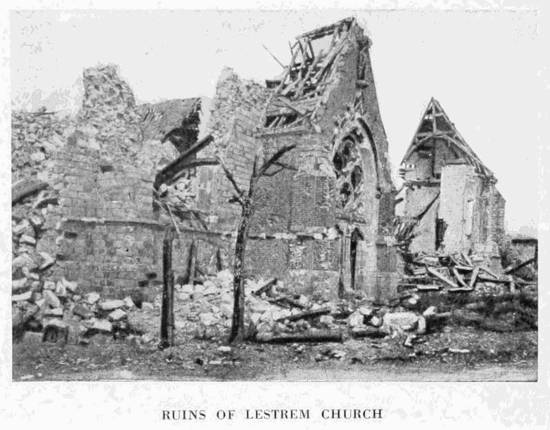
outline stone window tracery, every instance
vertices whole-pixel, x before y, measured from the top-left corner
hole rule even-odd
[[[336,142],[333,151],[333,165],[335,173],[337,179],[336,186],[339,193],[339,199],[340,207],[345,209],[357,207],[362,186],[363,180],[363,175],[362,160],[359,147],[362,141],[362,137],[353,131],[339,141]]]

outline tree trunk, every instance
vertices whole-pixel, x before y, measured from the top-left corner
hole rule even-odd
[[[162,349],[174,345],[174,314],[173,310],[174,306],[174,274],[172,268],[172,249],[174,237],[174,231],[172,227],[169,227],[163,241],[163,290],[162,301],[161,324],[161,339],[159,347]]]
[[[244,261],[250,223],[253,211],[252,198],[253,188],[249,192],[249,197],[243,203],[240,222],[237,235],[235,249],[235,255],[233,268],[234,278],[233,288],[234,296],[234,303],[231,333],[229,339],[229,343],[242,342],[245,338],[244,315],[245,303],[244,284],[245,278]]]

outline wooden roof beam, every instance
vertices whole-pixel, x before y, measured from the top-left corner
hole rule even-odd
[[[170,181],[174,177],[180,174],[181,171],[195,166],[191,166],[189,162],[194,160],[190,160],[191,157],[210,144],[214,139],[212,135],[209,135],[200,140],[183,153],[175,160],[170,163],[158,172],[155,178],[154,187],[156,189],[163,183]]]

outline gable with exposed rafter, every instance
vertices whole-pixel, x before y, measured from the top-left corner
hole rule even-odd
[[[494,179],[494,173],[485,165],[460,134],[439,103],[436,99],[432,98],[429,103],[422,117],[411,144],[402,160],[402,164],[406,164],[410,158],[412,154],[426,143],[434,138],[438,138],[444,141],[461,154],[468,163],[474,166],[477,172],[488,178]]]

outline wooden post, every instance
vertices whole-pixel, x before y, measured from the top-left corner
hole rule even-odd
[[[167,229],[163,243],[163,289],[162,300],[161,323],[161,331],[160,335],[161,339],[159,348],[163,349],[174,345],[174,314],[173,310],[174,306],[174,275],[172,267],[172,251],[174,236],[174,230],[172,226]]]
[[[222,252],[221,248],[218,248],[216,252],[216,270],[219,272],[223,270],[224,270],[223,258],[222,257]]]
[[[345,288],[344,283],[344,275],[345,253],[345,233],[339,230],[340,238],[340,244],[339,267],[339,274],[337,294],[340,299],[344,297]]]
[[[190,248],[189,255],[188,276],[188,284],[193,285],[195,280],[196,272],[196,245],[194,239],[191,243]]]

